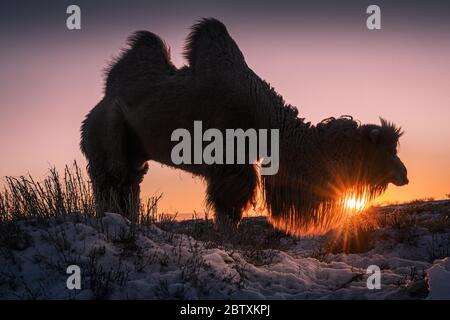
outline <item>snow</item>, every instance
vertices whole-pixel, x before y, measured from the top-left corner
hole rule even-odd
[[[428,299],[450,300],[450,258],[446,258],[441,260],[437,260],[434,265],[427,270],[429,280],[430,293],[427,298]]]
[[[325,240],[325,236],[299,238],[283,237],[282,242],[287,245],[285,249],[261,249],[257,258],[251,259],[245,250],[196,239],[188,235],[160,228],[156,224],[134,228],[129,221],[114,213],[107,213],[100,219],[74,214],[49,218],[45,221],[31,220],[17,221],[18,230],[12,235],[25,243],[15,248],[0,248],[0,299],[92,299],[96,298],[117,299],[423,299],[450,299],[450,257],[433,260],[435,247],[448,249],[450,230],[440,234],[432,234],[421,227],[415,227],[414,240],[399,241],[402,232],[391,227],[386,227],[376,231],[377,237],[373,248],[361,253],[328,253],[322,256],[314,254]],[[78,265],[81,270],[81,290],[69,290],[66,286],[67,275],[66,268],[70,265]],[[368,290],[366,283],[369,275],[366,270],[369,265],[378,265],[381,270],[381,289]],[[437,218],[438,214],[427,212],[423,213],[427,221]]]

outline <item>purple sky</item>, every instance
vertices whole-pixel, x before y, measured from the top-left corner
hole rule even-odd
[[[397,7],[378,2],[382,10],[382,30],[370,31],[365,28],[365,9],[369,3],[350,1],[341,7],[328,1],[320,1],[314,6],[287,2],[283,3],[250,2],[243,5],[238,2],[190,2],[184,5],[168,2],[161,4],[137,1],[79,2],[82,12],[82,31],[68,31],[65,27],[65,8],[70,2],[20,2],[4,1],[0,28],[2,43],[0,65],[0,176],[30,173],[43,178],[50,165],[62,166],[76,159],[84,166],[85,162],[79,150],[79,126],[85,115],[102,97],[102,71],[111,57],[119,53],[130,33],[141,28],[156,32],[170,45],[174,64],[182,66],[181,50],[190,25],[201,16],[213,16],[222,20],[241,48],[249,65],[262,77],[271,83],[286,100],[299,108],[301,116],[315,122],[327,117],[350,114],[363,122],[377,122],[380,115],[402,126],[407,132],[401,140],[400,156],[409,169],[410,185],[400,188],[390,187],[382,199],[392,201],[431,196],[442,199],[450,190],[450,61],[450,9],[444,2],[399,2]],[[193,212],[203,210],[203,183],[187,174],[152,163],[143,186],[145,196],[164,191],[161,209],[167,211]]]

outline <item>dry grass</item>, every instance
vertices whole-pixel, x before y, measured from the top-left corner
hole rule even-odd
[[[311,255],[320,260],[326,260],[330,254],[345,253],[361,253],[369,251],[374,247],[376,241],[391,238],[397,243],[402,243],[411,246],[417,246],[421,234],[426,230],[433,235],[433,240],[429,247],[430,255],[431,259],[445,256],[448,252],[448,241],[444,238],[450,229],[450,202],[428,203],[422,201],[433,201],[430,199],[422,199],[411,202],[409,205],[403,205],[397,208],[373,207],[358,215],[352,218],[344,225],[339,229],[329,233],[328,235],[318,248]],[[426,213],[431,214],[430,218],[426,218]]]
[[[19,219],[28,219],[32,218],[41,220],[53,217],[70,214],[79,214],[91,217],[96,216],[95,203],[90,182],[75,161],[71,166],[65,166],[62,176],[55,168],[51,168],[47,177],[42,181],[37,181],[29,174],[24,176],[16,177],[5,177],[3,190],[0,191],[0,222],[9,221]],[[144,202],[140,204],[139,214],[135,221],[139,224],[164,223],[168,223],[176,218],[163,213],[158,213],[158,203],[164,194],[158,194],[150,197]],[[117,199],[111,199],[111,201],[117,201]]]
[[[231,228],[225,232],[221,229],[218,229],[214,222],[206,216],[205,218],[182,221],[171,224],[156,223],[163,229],[170,232],[185,234],[199,241],[205,242],[211,246],[222,246],[226,248],[244,250],[248,249],[257,250],[272,249],[281,250],[285,248],[282,239],[292,238],[278,230],[273,228],[264,217],[260,217],[244,218],[237,229]]]
[[[95,205],[90,185],[84,177],[78,165],[75,161],[72,166],[66,166],[62,178],[55,168],[50,169],[49,175],[41,182],[37,182],[31,175],[16,177],[5,177],[5,188],[0,193],[0,221],[10,220],[16,218],[46,218],[57,215],[73,213],[80,213],[94,215],[95,209]]]
[[[369,251],[374,247],[374,243],[376,238],[375,233],[379,227],[375,218],[374,211],[368,208],[368,211],[364,212],[359,215],[355,216],[350,219],[339,229],[329,233],[319,248],[316,249],[313,253],[313,257],[324,261],[328,254],[333,254],[344,253],[348,254],[355,253],[363,253]]]

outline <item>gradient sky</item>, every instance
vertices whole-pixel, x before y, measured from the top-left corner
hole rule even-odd
[[[298,107],[301,115],[314,123],[326,117],[349,114],[364,122],[376,123],[379,115],[402,126],[406,133],[401,139],[400,156],[409,169],[410,185],[400,188],[391,186],[381,200],[401,201],[425,197],[444,198],[450,191],[450,3],[446,1],[360,1],[315,1],[311,3],[289,1],[177,1],[7,1],[1,0],[0,15],[0,176],[30,173],[42,179],[51,165],[61,168],[75,159],[84,166],[85,161],[79,150],[79,126],[85,115],[102,97],[103,70],[109,60],[120,52],[128,35],[137,29],[147,29],[160,35],[170,46],[174,63],[180,67],[186,62],[181,58],[182,46],[190,25],[200,17],[216,17],[223,21],[243,52],[250,67],[273,85],[286,101]],[[144,196],[164,192],[160,210],[182,212],[203,211],[204,182],[180,171],[163,167],[151,162],[149,173],[143,183]],[[70,31],[65,28],[66,6],[77,3],[82,9],[82,31]],[[382,30],[368,31],[365,25],[365,10],[369,4],[379,4],[382,12]]]

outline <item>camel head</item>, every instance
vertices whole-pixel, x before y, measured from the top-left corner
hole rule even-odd
[[[397,155],[397,148],[403,130],[381,118],[381,125],[369,124],[360,124],[348,115],[338,118],[328,118],[307,130],[302,131],[299,136],[297,149],[285,149],[296,150],[282,161],[278,175],[264,177],[263,182],[266,202],[269,209],[271,222],[280,229],[292,234],[304,234],[321,233],[339,225],[346,217],[362,210],[375,198],[385,191],[389,183],[399,186],[406,185],[408,181],[406,167]],[[288,141],[292,147],[292,141]]]
[[[364,125],[360,127],[363,136],[362,141],[365,157],[365,169],[364,178],[366,183],[372,186],[379,186],[384,188],[390,183],[398,186],[402,186],[408,184],[407,169],[397,154],[398,150],[399,139],[403,133],[401,129],[381,118],[381,125]]]
[[[365,192],[369,194],[369,198],[373,198],[385,191],[389,183],[399,186],[408,185],[407,169],[398,156],[399,139],[403,134],[402,129],[381,118],[381,124],[360,124],[348,115],[337,119],[333,118],[325,119],[315,127],[318,138],[317,149],[307,163],[307,167],[312,169],[313,174],[309,180],[318,192],[326,198],[341,198],[343,193],[350,190],[359,194]]]

